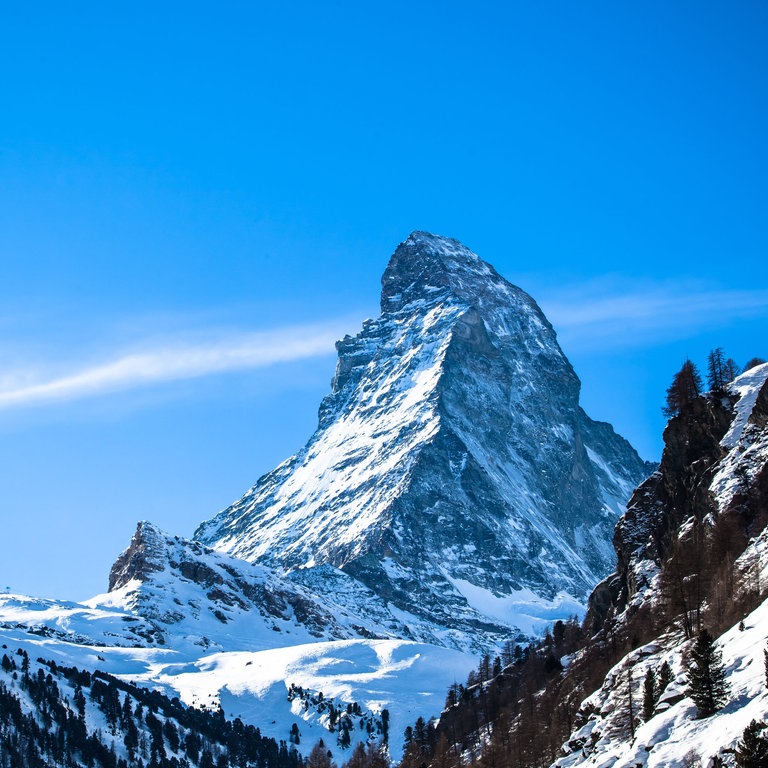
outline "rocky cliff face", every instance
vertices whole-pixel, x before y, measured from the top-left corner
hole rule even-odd
[[[606,766],[733,765],[734,750],[750,722],[768,720],[768,706],[763,659],[768,604],[765,587],[768,570],[768,363],[741,374],[722,393],[701,395],[670,420],[664,434],[665,447],[659,469],[637,489],[616,528],[614,540],[618,559],[617,571],[600,585],[590,597],[590,611],[595,630],[610,616],[610,631],[593,636],[608,646],[607,637],[644,637],[647,643],[627,642],[631,649],[609,672],[602,686],[582,703],[574,732],[566,739],[557,767]],[[729,690],[725,707],[704,719],[699,718],[689,691],[688,655],[701,626],[709,629],[717,637]],[[656,691],[656,704],[640,718],[637,708],[630,728],[629,691],[637,703],[642,700],[646,673],[657,675],[666,662],[672,677],[664,689]]]
[[[339,361],[331,392],[321,405],[318,429],[301,451],[261,479],[242,499],[199,528],[195,538],[217,550],[297,574],[327,564],[353,577],[394,608],[449,633],[508,633],[510,626],[531,627],[531,616],[548,619],[573,613],[597,581],[613,568],[612,530],[632,490],[650,469],[609,425],[592,422],[579,406],[579,380],[557,344],[555,332],[534,301],[458,242],[417,231],[396,249],[382,279],[381,317],[365,322],[361,333],[338,342]]]
[[[743,539],[743,546],[764,528],[768,514],[768,435],[766,428],[768,418],[768,366],[762,365],[742,374],[719,396],[700,396],[669,422],[664,433],[665,447],[659,469],[637,488],[615,530],[614,543],[617,555],[617,570],[593,596],[592,605],[597,619],[604,615],[610,605],[621,611],[648,590],[673,545],[695,522],[710,530],[716,522],[730,523]]]
[[[144,619],[139,628],[151,644],[171,644],[177,651],[190,644],[227,650],[257,650],[320,640],[398,637],[408,634],[406,628],[392,617],[373,595],[344,574],[329,567],[322,571],[323,581],[347,595],[346,606],[315,594],[311,588],[260,565],[247,563],[212,550],[196,542],[167,534],[148,522],[140,522],[129,546],[117,559],[110,574],[108,602]],[[368,603],[367,612],[356,611],[357,603]],[[360,612],[369,618],[359,619]]]

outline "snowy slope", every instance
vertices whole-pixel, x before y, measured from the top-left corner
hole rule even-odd
[[[710,487],[720,509],[727,509],[733,502],[735,495],[739,493],[742,487],[754,484],[758,472],[762,471],[768,461],[768,432],[765,428],[765,419],[768,412],[768,362],[749,370],[733,381],[728,388],[731,395],[738,398],[734,406],[735,414],[729,430],[720,442],[727,453],[719,463]]]
[[[582,704],[582,711],[594,710],[586,724],[570,737],[564,748],[569,754],[553,764],[558,768],[572,768],[576,766],[599,766],[603,768],[658,768],[700,764],[706,766],[715,754],[727,759],[728,752],[736,747],[746,726],[753,720],[768,721],[768,689],[762,651],[768,647],[768,600],[745,618],[743,632],[737,624],[718,639],[730,689],[729,700],[723,709],[708,718],[698,720],[695,703],[685,695],[687,676],[684,659],[691,643],[683,640],[682,633],[668,635],[629,654],[610,671],[603,686]],[[676,677],[661,696],[657,711],[651,719],[638,725],[634,740],[628,734],[628,675],[631,671],[635,712],[642,710],[643,680],[648,669],[657,672],[665,660],[670,664]],[[768,577],[768,537],[764,533],[743,556],[737,568],[759,557],[764,578]],[[695,756],[701,763],[690,762]]]
[[[662,616],[665,599],[660,580],[661,567],[674,543],[692,547],[690,532],[696,524],[710,537],[718,534],[717,521],[732,520],[733,530],[743,530],[752,537],[732,567],[729,578],[739,589],[728,601],[737,606],[751,594],[764,595],[768,577],[768,530],[765,526],[768,491],[768,364],[759,365],[736,378],[721,398],[709,395],[692,404],[689,411],[672,420],[665,433],[666,447],[659,471],[638,489],[616,530],[620,572],[606,582],[619,585],[616,620],[620,624],[642,606],[650,607],[650,615]],[[735,765],[732,752],[750,721],[768,721],[768,690],[763,653],[768,647],[768,600],[745,617],[742,631],[738,622],[718,639],[731,690],[727,705],[711,717],[697,720],[694,703],[686,695],[687,675],[684,660],[690,645],[678,624],[655,641],[626,655],[608,674],[602,688],[586,699],[581,708],[586,722],[571,735],[564,748],[567,755],[554,764],[560,768],[579,766],[625,767],[709,765],[716,754],[728,765]],[[657,672],[664,661],[670,662],[676,677],[661,698],[662,705],[648,722],[639,724],[633,740],[628,732],[628,678],[631,672],[635,713],[641,710],[643,677],[649,668]],[[722,561],[704,564],[707,577],[725,566]]]
[[[402,749],[402,732],[417,717],[441,711],[447,686],[454,679],[464,679],[477,660],[470,656],[444,648],[399,640],[355,640],[304,644],[261,651],[233,651],[197,654],[165,647],[122,647],[85,645],[32,634],[20,627],[0,627],[0,644],[13,651],[22,647],[33,660],[39,657],[54,660],[57,664],[91,670],[98,669],[138,684],[160,689],[170,697],[178,696],[182,703],[216,709],[220,705],[228,717],[239,717],[245,723],[257,726],[263,735],[288,742],[292,724],[297,723],[302,737],[297,749],[306,755],[320,737],[342,762],[350,753],[339,744],[340,730],[330,730],[327,705],[331,700],[340,711],[356,701],[360,708],[350,733],[350,746],[369,739],[380,740],[381,711],[386,708],[390,714],[389,745],[392,756],[399,757]],[[289,699],[291,685],[299,686],[326,702],[325,708],[311,701],[311,697]],[[4,614],[9,603],[24,603],[26,598],[5,595]],[[360,720],[374,725],[371,735]]]
[[[199,528],[195,537],[218,550],[296,574],[327,564],[346,572],[397,610],[420,619],[410,627],[414,637],[432,640],[437,637],[456,647],[487,648],[517,629],[530,631],[532,618],[563,618],[580,611],[591,588],[613,566],[612,528],[633,488],[650,470],[608,425],[592,422],[578,406],[579,381],[557,343],[555,333],[535,302],[457,241],[416,232],[397,248],[382,278],[382,317],[366,321],[360,334],[338,342],[339,359],[331,393],[321,405],[318,429],[301,451],[264,477],[239,501]]]
[[[88,606],[130,611],[152,625],[154,644],[169,645],[178,650],[190,647],[221,650],[255,650],[315,641],[319,639],[338,639],[385,634],[385,627],[353,628],[355,616],[342,608],[325,606],[307,589],[275,574],[267,567],[245,562],[211,550],[198,543],[169,535],[147,522],[140,522],[128,548],[118,558],[110,573],[110,592],[87,601]]]
[[[130,545],[117,560],[110,576],[111,591],[80,604],[8,594],[0,595],[0,644],[12,649],[25,648],[33,660],[39,657],[88,670],[98,669],[179,698],[186,704],[224,709],[225,713],[258,727],[263,735],[286,741],[295,722],[302,736],[298,749],[306,754],[321,737],[342,762],[349,753],[342,745],[341,725],[328,722],[331,702],[340,713],[356,701],[360,710],[350,721],[350,747],[357,741],[382,738],[382,709],[390,712],[390,753],[399,758],[404,728],[417,717],[439,713],[450,681],[464,678],[476,662],[475,656],[434,644],[418,643],[402,638],[410,634],[406,620],[418,626],[418,619],[392,611],[357,581],[330,566],[311,570],[313,579],[321,578],[326,592],[336,591],[335,602],[317,596],[310,587],[275,574],[267,567],[248,563],[165,533],[145,521],[139,525]],[[290,686],[300,686],[305,694],[289,700]],[[360,624],[360,612],[368,616],[368,624]]]

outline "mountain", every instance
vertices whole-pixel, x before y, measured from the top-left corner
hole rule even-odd
[[[404,616],[413,637],[463,647],[487,647],[516,629],[530,635],[548,620],[577,613],[592,587],[613,568],[612,530],[632,490],[651,470],[609,425],[592,421],[579,406],[579,380],[558,344],[554,330],[532,298],[455,240],[416,231],[396,249],[382,277],[381,317],[365,321],[361,332],[338,342],[338,362],[330,393],[321,404],[317,430],[302,450],[262,478],[237,502],[197,529],[195,539],[219,551],[305,579],[321,591],[323,579],[313,579],[313,570],[328,565],[350,576]]]
[[[745,729],[754,720],[768,724],[768,669],[764,663],[768,614],[768,395],[768,364],[761,364],[739,375],[723,392],[697,398],[669,422],[664,434],[665,448],[659,470],[638,488],[616,530],[618,569],[599,592],[609,591],[611,607],[606,610],[604,593],[599,607],[592,605],[594,619],[632,626],[645,623],[642,617],[656,614],[658,624],[649,643],[624,655],[610,671],[601,687],[581,705],[587,721],[567,739],[558,767],[613,765],[671,766],[721,761],[730,766]],[[714,631],[722,653],[729,693],[724,708],[704,720],[697,718],[697,707],[687,694],[691,648],[702,627]],[[633,740],[627,738],[627,680],[632,679],[637,701],[642,701],[642,683],[649,669],[655,674],[666,661],[674,672],[667,688],[657,692],[658,704],[647,722],[638,721]]]
[[[464,678],[475,662],[471,654],[402,638],[408,630],[380,604],[381,620],[376,623],[376,605],[368,605],[369,624],[359,624],[357,605],[377,599],[351,578],[327,565],[317,574],[341,590],[336,601],[318,598],[312,591],[260,565],[250,564],[165,532],[146,522],[139,523],[130,545],[117,559],[110,574],[110,591],[81,603],[0,594],[0,654],[15,659],[25,653],[46,677],[51,669],[75,667],[89,675],[109,676],[156,692],[173,705],[169,715],[179,729],[198,731],[199,713],[185,711],[190,707],[227,716],[216,720],[216,738],[203,732],[204,741],[227,740],[236,717],[282,750],[280,760],[274,754],[264,763],[274,768],[291,763],[283,753],[287,745],[305,756],[321,738],[339,763],[347,760],[354,746],[384,740],[393,759],[401,753],[404,729],[419,713],[439,711],[445,698],[446,679]],[[7,705],[42,723],[46,711],[58,710],[63,718],[72,707],[71,685],[56,677],[63,701],[54,706],[55,688],[50,682],[48,700],[35,699],[7,670],[0,671],[0,709]],[[122,742],[126,725],[106,723],[99,696],[95,702],[83,683],[89,713],[85,715],[87,730],[130,765],[135,765]],[[4,712],[0,711],[0,767],[2,758]],[[146,749],[140,754],[146,765],[151,754]],[[34,730],[29,722],[23,728],[27,736]],[[228,751],[214,744],[212,753]]]
[[[692,398],[669,422],[664,433],[665,448],[658,469],[637,488],[614,532],[618,569],[594,589],[585,622],[556,624],[543,640],[507,655],[493,671],[484,663],[451,695],[435,729],[406,754],[400,768],[451,765],[455,754],[477,766],[632,768],[764,765],[768,747],[768,650],[766,630],[768,619],[768,363],[747,370],[722,389]],[[701,708],[692,686],[696,664],[693,650],[705,641],[705,630],[714,640],[713,667],[722,669],[726,693],[713,712]],[[763,739],[764,756],[748,763],[738,757],[749,734],[754,744]]]
[[[4,594],[0,596],[0,696],[0,761],[23,748],[23,766],[44,760],[99,765],[180,765],[243,764],[246,749],[258,755],[259,765],[290,768],[320,740],[338,763],[348,760],[356,745],[383,741],[390,760],[401,755],[406,724],[441,710],[450,681],[466,679],[479,652],[487,653],[514,637],[532,637],[550,623],[583,611],[590,588],[614,566],[609,536],[632,488],[652,470],[608,424],[591,421],[578,405],[579,381],[557,343],[555,333],[535,302],[456,241],[416,232],[397,248],[383,277],[381,318],[365,321],[361,333],[338,342],[339,359],[330,394],[321,404],[318,429],[303,450],[260,480],[242,500],[199,528],[194,541],[171,535],[144,520],[110,571],[108,592],[81,603]],[[118,697],[124,712],[115,720]]]

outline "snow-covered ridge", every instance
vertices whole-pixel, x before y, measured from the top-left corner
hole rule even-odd
[[[328,562],[340,566],[360,553],[367,531],[381,525],[391,498],[401,493],[422,446],[429,442],[439,428],[435,392],[450,336],[441,331],[462,311],[462,307],[438,304],[395,319],[385,339],[370,339],[370,347],[379,348],[366,382],[351,403],[295,457],[282,465],[251,490],[228,519],[203,525],[196,534],[204,541],[210,540],[213,532],[222,534],[216,548],[246,559],[274,559],[277,552],[281,560],[293,566],[307,567]],[[241,525],[258,509],[259,524]],[[355,514],[351,515],[342,508],[349,499],[354,504]]]
[[[723,446],[730,449],[736,446],[742,437],[758,398],[768,378],[768,362],[755,367],[743,373],[728,385],[728,391],[738,397],[735,407],[735,415],[729,430],[721,442]]]
[[[258,727],[264,735],[289,742],[292,725],[298,726],[301,742],[295,746],[305,755],[321,737],[342,763],[356,742],[381,739],[382,709],[390,715],[389,747],[394,758],[400,755],[403,729],[418,716],[439,712],[451,678],[463,679],[475,663],[474,655],[447,648],[442,636],[431,645],[407,639],[413,627],[426,636],[435,628],[420,625],[418,618],[394,611],[357,581],[330,566],[298,572],[304,583],[274,573],[266,566],[248,563],[164,532],[144,521],[112,570],[111,591],[81,603],[38,599],[8,594],[0,595],[0,644],[12,649],[24,648],[33,660],[39,657],[89,670],[98,669],[176,697],[187,704],[215,709],[222,706],[226,714]],[[349,720],[349,745],[345,748],[342,719],[333,724],[329,719],[331,698],[338,712],[355,703],[357,715]],[[305,690],[305,697],[291,696],[291,685]]]
[[[729,386],[730,393],[739,397],[734,406],[734,417],[730,427],[720,444],[728,451],[717,466],[710,486],[710,490],[720,510],[726,510],[743,488],[752,485],[768,460],[768,431],[765,427],[768,419],[768,364],[763,364],[747,371],[732,382]]]

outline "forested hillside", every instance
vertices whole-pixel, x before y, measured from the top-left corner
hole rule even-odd
[[[767,765],[748,761],[768,744],[761,732],[768,717],[768,695],[766,691],[768,564],[768,365],[756,360],[734,381],[716,378],[730,362],[717,350],[710,356],[709,391],[703,394],[699,372],[688,360],[670,388],[666,407],[670,420],[664,434],[665,448],[659,469],[636,490],[614,534],[618,570],[594,589],[585,622],[557,622],[541,643],[509,648],[495,662],[486,657],[466,684],[452,686],[439,722],[414,724],[401,764],[407,768],[425,765],[444,768],[470,761],[480,766],[526,768],[557,766]]]

